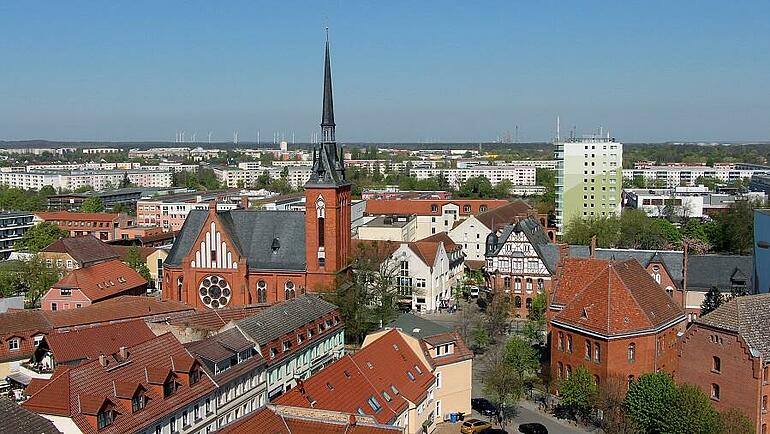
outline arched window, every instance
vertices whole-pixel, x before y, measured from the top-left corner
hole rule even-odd
[[[319,195],[316,201],[317,221],[317,231],[318,247],[324,247],[325,239],[325,203],[322,197]]]
[[[544,289],[544,281],[542,278],[538,278],[537,281],[537,285],[538,291],[541,291],[541,293]]]
[[[532,298],[528,297],[527,297],[525,301],[526,304],[525,305],[527,309],[531,309],[532,307]]]
[[[557,378],[560,379],[562,378],[563,374],[564,367],[562,362],[558,362],[557,367]]]
[[[432,204],[431,207],[431,212],[433,213],[437,213],[438,211],[438,205],[436,204]]]
[[[526,281],[526,290],[530,292],[532,291],[533,287],[533,281],[531,278],[527,278]]]
[[[183,276],[179,276],[177,279],[177,293],[178,301],[180,301],[182,300],[183,280]]]
[[[487,205],[480,205],[479,210],[480,212],[484,212],[488,210],[488,209]]]
[[[267,285],[265,281],[260,279],[257,283],[257,302],[260,303],[266,303],[267,301]]]
[[[720,387],[718,384],[714,383],[711,386],[711,398],[715,400],[719,400],[720,398]]]
[[[520,296],[516,296],[514,300],[515,306],[517,308],[521,308],[522,304],[521,298]]]
[[[673,298],[673,288],[671,286],[667,286],[665,289],[667,294],[671,297]]]
[[[517,277],[515,279],[515,288],[513,288],[517,291],[520,291],[521,289],[521,278]]]
[[[295,286],[293,282],[289,280],[285,284],[285,298],[286,300],[294,298],[296,295]]]
[[[504,288],[509,289],[511,286],[511,278],[507,276],[503,278]]]
[[[574,352],[573,351],[573,340],[571,335],[567,335],[567,351],[570,353]]]
[[[651,275],[659,285],[661,282],[661,277],[660,268],[657,264],[652,267],[652,271]]]
[[[635,347],[636,349],[635,343],[632,343],[628,345],[627,354],[628,352],[627,357],[629,362],[634,362],[635,360]]]
[[[564,349],[564,336],[563,332],[559,332],[558,335],[558,350],[563,351]]]
[[[463,207],[463,213],[470,213],[471,211],[471,206],[467,204],[466,203]]]

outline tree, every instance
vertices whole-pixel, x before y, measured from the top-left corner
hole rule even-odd
[[[676,395],[676,386],[669,373],[657,372],[642,375],[630,385],[624,403],[626,416],[635,428],[642,432],[649,433],[668,433],[667,409]]]
[[[720,425],[719,415],[712,405],[710,398],[697,386],[689,384],[682,384],[677,386],[673,399],[667,406],[666,411],[667,430],[664,432],[687,434],[709,434],[718,432]]]
[[[123,178],[120,183],[119,187],[122,188],[128,188],[132,186],[132,184],[127,174],[127,172],[124,172],[124,174]]]
[[[106,209],[103,200],[99,197],[89,197],[84,200],[81,204],[80,209],[81,212],[96,213],[102,212]]]
[[[498,410],[501,417],[501,425],[504,427],[507,422],[506,412],[504,410],[505,404],[513,404],[520,399],[523,394],[524,388],[524,384],[519,377],[509,366],[506,359],[506,350],[501,346],[497,346],[489,354],[487,358],[487,366],[482,372],[481,380],[485,394],[498,404]]]
[[[504,295],[495,295],[486,310],[485,321],[485,328],[489,333],[490,337],[495,340],[507,330],[509,322],[510,305],[510,301],[508,297]]]
[[[626,395],[628,385],[626,379],[622,376],[618,374],[611,374],[599,385],[596,406],[602,413],[601,426],[606,433],[624,434],[633,432],[629,422],[626,417],[624,412],[623,405]]]
[[[520,383],[523,384],[527,378],[533,376],[535,372],[539,369],[539,360],[537,351],[527,342],[517,336],[513,336],[505,343],[505,352],[504,356],[506,365],[517,376]]]
[[[130,246],[127,250],[125,263],[133,269],[143,277],[148,283],[153,284],[154,282],[151,275],[148,267],[146,263],[141,256],[141,252],[138,246]]]
[[[584,366],[580,365],[574,371],[571,375],[563,379],[559,384],[559,389],[561,400],[561,405],[569,409],[572,413],[584,418],[587,417],[595,406],[598,394],[598,387],[592,374]]]
[[[36,253],[43,249],[58,239],[66,237],[68,233],[54,224],[49,222],[42,222],[28,229],[16,243],[14,247],[17,250],[32,253]]]
[[[461,185],[457,192],[457,197],[460,198],[479,199],[490,198],[494,198],[497,193],[488,178],[484,176],[480,176],[476,177],[471,177]]]
[[[532,342],[543,343],[544,336],[543,332],[546,324],[546,318],[545,314],[547,307],[547,297],[545,293],[541,292],[535,296],[532,302],[524,328],[524,335]]]
[[[739,410],[735,408],[732,408],[720,413],[719,417],[720,421],[720,427],[719,434],[755,434],[755,427],[752,421]]]
[[[706,294],[705,293],[704,299],[701,305],[701,316],[702,316],[718,308],[724,301],[724,297],[721,292],[716,286],[712,286]]]
[[[26,298],[26,303],[27,307],[32,308],[39,307],[40,298],[61,278],[60,270],[52,267],[48,267],[42,259],[35,255],[28,258],[19,260],[14,266],[7,266],[0,268],[0,281],[3,287],[3,295],[25,294]]]

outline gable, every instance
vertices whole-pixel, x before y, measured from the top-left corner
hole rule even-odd
[[[240,256],[229,236],[224,230],[216,214],[212,214],[208,221],[203,226],[202,230],[193,246],[193,250],[188,254],[191,268],[220,269],[238,269],[238,260]]]

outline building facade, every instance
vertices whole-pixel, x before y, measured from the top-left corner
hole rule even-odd
[[[572,138],[564,141],[558,140],[554,143],[557,163],[556,186],[556,225],[558,234],[562,234],[566,226],[573,218],[584,218],[614,215],[620,212],[622,181],[623,145],[610,138],[596,137]]]
[[[62,211],[52,211],[50,212],[34,212],[35,223],[46,221],[55,224],[68,233],[70,237],[75,237],[87,235],[92,235],[98,239],[104,241],[108,241],[120,239],[121,230],[134,226],[135,222],[134,218],[122,213],[86,213]]]
[[[0,260],[7,259],[14,250],[14,245],[24,234],[27,230],[33,226],[33,214],[25,212],[2,212],[0,215]]]

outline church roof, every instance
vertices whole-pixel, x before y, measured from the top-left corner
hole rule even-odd
[[[246,258],[249,269],[272,270],[285,270],[302,271],[306,269],[305,243],[305,216],[303,212],[295,211],[235,210],[217,212],[221,225],[235,245],[235,249]],[[192,210],[188,215],[175,243],[165,263],[171,266],[180,266],[184,257],[189,254],[204,225],[209,211],[205,210]],[[278,248],[273,250],[276,238]]]

